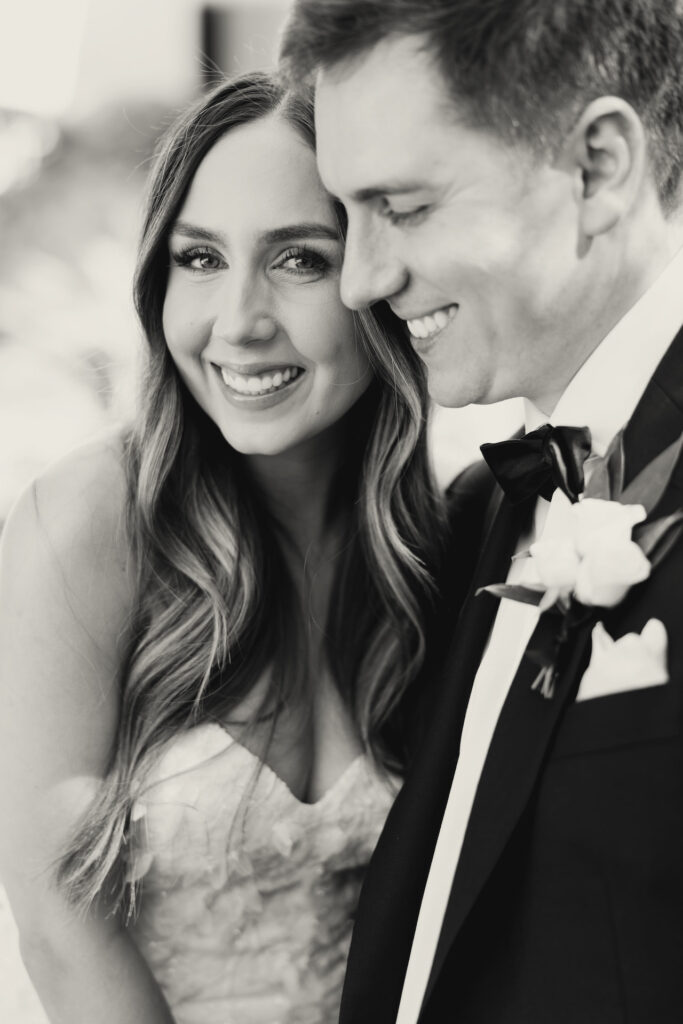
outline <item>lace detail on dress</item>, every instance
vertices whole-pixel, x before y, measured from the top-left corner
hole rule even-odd
[[[178,1024],[332,1024],[336,1021],[353,918],[363,874],[399,785],[397,780],[383,777],[365,754],[355,759],[332,787],[314,804],[301,803],[270,768],[258,765],[257,758],[216,725],[206,724],[190,730],[170,743],[135,803],[130,878],[143,879],[139,916],[131,930],[166,996]]]

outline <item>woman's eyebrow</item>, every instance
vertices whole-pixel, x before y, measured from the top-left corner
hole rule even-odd
[[[209,242],[220,245],[224,245],[226,241],[225,237],[220,233],[181,220],[177,220],[173,225],[170,232],[171,235],[176,234],[185,237],[197,238]]]
[[[309,239],[328,239],[336,241],[340,240],[339,232],[334,228],[325,224],[314,222],[304,222],[276,228],[263,232],[261,236],[263,241],[269,243],[286,241],[294,238]]]
[[[340,241],[339,232],[332,226],[317,222],[302,222],[266,230],[260,234],[260,240],[266,244],[284,242],[294,239],[324,239],[336,241]],[[225,235],[179,219],[173,226],[170,233],[193,238],[223,246],[227,245],[227,239]]]

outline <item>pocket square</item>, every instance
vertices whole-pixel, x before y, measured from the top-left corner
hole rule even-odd
[[[639,634],[630,633],[616,640],[609,635],[601,622],[596,625],[592,633],[592,650],[590,663],[581,681],[576,698],[576,702],[613,694],[660,685],[668,682],[667,657],[668,640],[665,627],[659,619],[650,619]]]

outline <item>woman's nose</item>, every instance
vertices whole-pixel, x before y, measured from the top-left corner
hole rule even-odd
[[[213,327],[213,334],[232,345],[241,345],[272,340],[277,333],[278,325],[266,293],[249,282],[241,282],[234,280],[226,282],[220,296]]]

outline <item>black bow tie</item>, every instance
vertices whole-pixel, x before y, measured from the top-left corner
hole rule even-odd
[[[549,501],[558,486],[572,502],[576,502],[584,487],[584,472],[583,465],[591,450],[591,435],[588,427],[578,428],[546,424],[520,438],[492,444],[483,444],[480,449],[494,476],[513,504],[517,504],[529,498],[541,496]]]

